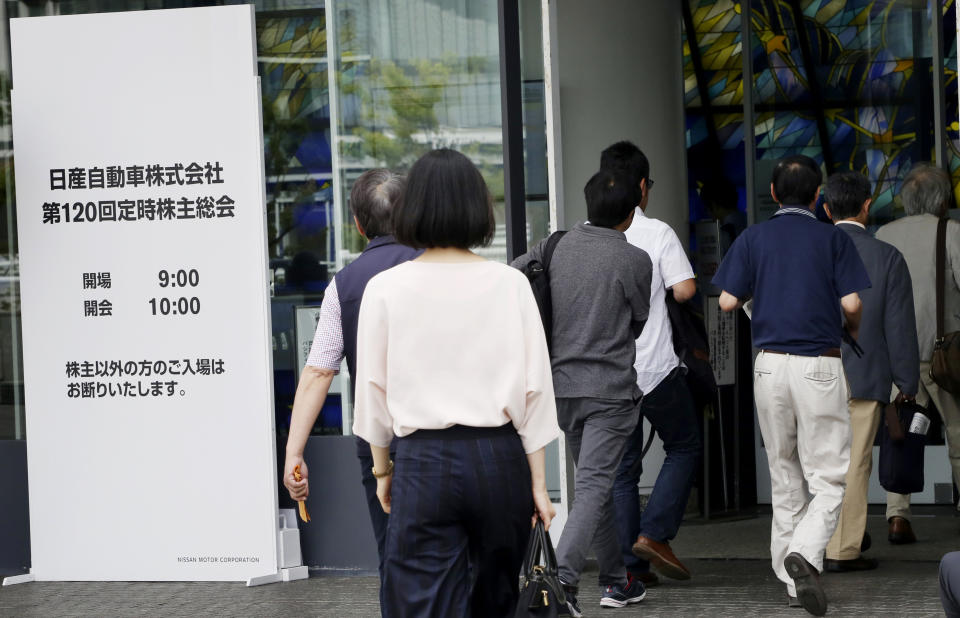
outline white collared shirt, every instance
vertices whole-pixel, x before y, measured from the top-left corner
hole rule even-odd
[[[861,227],[860,228],[865,230],[867,228],[863,224],[854,220],[848,219],[846,220],[842,220],[835,223],[835,225],[844,224],[849,224],[857,226]]]
[[[646,394],[652,391],[680,362],[674,350],[672,329],[666,309],[665,298],[667,288],[694,277],[692,267],[676,234],[669,225],[659,220],[646,217],[641,209],[637,208],[632,225],[625,232],[628,242],[647,252],[653,264],[651,283],[651,295],[649,315],[641,335],[636,341],[636,356],[635,365],[638,387]]]

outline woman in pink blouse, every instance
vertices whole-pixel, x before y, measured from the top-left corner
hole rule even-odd
[[[368,284],[361,304],[357,348],[357,383],[354,433],[370,442],[381,504],[390,515],[385,550],[382,615],[427,617],[502,616],[512,613],[518,594],[518,577],[533,514],[548,525],[555,513],[545,488],[544,447],[559,435],[548,351],[537,307],[525,275],[507,265],[487,260],[469,250],[490,243],[495,227],[490,195],[478,169],[464,155],[445,149],[424,154],[410,170],[403,198],[393,212],[397,241],[426,251],[418,258],[378,274]],[[389,461],[388,445],[396,434],[396,462]]]

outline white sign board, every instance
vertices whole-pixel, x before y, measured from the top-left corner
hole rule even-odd
[[[710,362],[715,374],[717,385],[733,385],[735,381],[736,327],[735,312],[723,312],[719,305],[719,297],[710,295],[707,299],[707,311],[706,315],[710,352]]]
[[[37,580],[240,580],[277,573],[277,503],[259,84],[256,74],[253,5],[242,6],[11,19],[14,143],[21,270],[32,568]]]

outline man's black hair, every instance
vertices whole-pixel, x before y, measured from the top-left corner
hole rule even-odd
[[[596,226],[611,228],[621,224],[628,218],[640,201],[641,195],[639,187],[629,174],[616,169],[601,169],[585,184],[584,193],[587,205],[588,218],[591,224]]]
[[[804,155],[793,155],[780,160],[773,171],[772,180],[774,191],[776,198],[781,205],[807,207],[815,200],[817,188],[822,184],[822,175],[819,167],[813,159]]]
[[[618,170],[628,175],[638,187],[641,180],[649,178],[650,167],[648,159],[636,145],[629,141],[624,140],[611,145],[601,152],[600,169],[607,169]]]
[[[463,154],[449,149],[438,149],[427,153],[415,162],[407,174],[406,187],[398,203],[393,210],[393,226],[396,239],[403,244],[416,248],[453,247],[465,249],[489,244],[494,235],[495,223],[491,197],[481,174],[474,164]]]
[[[865,201],[871,197],[871,187],[870,182],[864,175],[850,171],[832,174],[827,180],[824,189],[824,200],[829,209],[834,222],[846,219],[854,218],[858,216]]]

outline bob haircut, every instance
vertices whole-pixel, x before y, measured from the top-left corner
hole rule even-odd
[[[454,247],[464,249],[488,245],[493,239],[495,224],[491,197],[479,170],[465,155],[449,149],[439,149],[429,152],[416,161],[407,174],[406,186],[402,196],[393,210],[393,226],[396,239],[401,243],[414,248]]]

